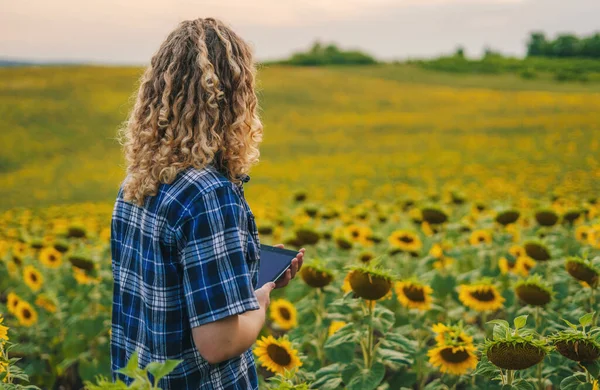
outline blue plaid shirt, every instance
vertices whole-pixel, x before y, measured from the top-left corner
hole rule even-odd
[[[190,168],[181,172],[173,183],[160,185],[157,195],[146,198],[144,208],[123,200],[122,187],[119,192],[113,212],[111,242],[114,283],[111,348],[113,379],[119,378],[129,384],[132,380],[114,372],[125,366],[134,351],[138,351],[140,368],[153,361],[164,362],[167,358],[184,360],[172,373],[160,381],[159,387],[173,390],[196,389],[258,389],[258,380],[252,351],[248,350],[240,356],[218,364],[209,364],[199,353],[192,338],[192,328],[251,310],[260,309],[254,290],[257,282],[259,262],[259,239],[254,218],[244,197],[242,186],[234,184],[210,166],[201,170]]]

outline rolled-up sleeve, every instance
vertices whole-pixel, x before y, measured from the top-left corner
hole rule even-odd
[[[245,235],[246,213],[239,197],[231,187],[223,186],[203,195],[196,201],[189,217],[182,223],[180,232],[184,243],[181,253],[181,263],[183,271],[183,288],[191,327],[195,327],[250,310],[260,309],[253,287],[246,257],[247,238]]]

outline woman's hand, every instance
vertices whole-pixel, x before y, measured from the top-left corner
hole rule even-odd
[[[288,285],[289,281],[295,277],[297,272],[300,270],[303,263],[303,257],[305,252],[305,248],[301,248],[295,258],[292,261],[290,268],[286,271],[284,275],[277,280],[275,284],[275,288],[282,288]],[[274,246],[276,247],[284,249],[284,244],[279,244]]]

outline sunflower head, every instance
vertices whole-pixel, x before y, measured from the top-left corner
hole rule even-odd
[[[441,372],[456,375],[462,375],[473,369],[477,366],[478,360],[475,354],[476,350],[471,341],[466,340],[464,341],[460,340],[459,337],[449,337],[444,339],[444,343],[439,343],[434,347],[428,351],[429,362],[435,367],[439,367]]]
[[[484,346],[484,351],[489,361],[501,369],[518,370],[526,369],[540,363],[548,353],[550,349],[542,339],[533,331],[529,329],[523,329],[527,321],[527,316],[521,316],[514,319],[514,329],[511,329],[507,321],[499,320],[489,321],[495,325],[493,340],[486,340]]]
[[[85,238],[87,234],[87,230],[86,227],[82,224],[78,223],[74,223],[68,227],[66,236],[69,238]]]
[[[566,260],[565,266],[568,273],[574,278],[578,280],[586,283],[591,286],[595,286],[598,284],[600,271],[593,265],[590,261],[580,257],[568,257]]]
[[[320,233],[313,228],[309,226],[303,226],[296,229],[294,233],[297,241],[297,246],[312,245],[316,244],[320,238]]]
[[[23,273],[24,282],[32,291],[36,292],[43,286],[44,279],[42,275],[34,266],[29,265],[24,268]]]
[[[514,287],[515,292],[519,299],[529,305],[536,306],[544,306],[550,302],[554,294],[551,287],[542,281],[541,277],[537,274],[526,279],[517,282]]]
[[[465,284],[459,286],[459,300],[466,306],[474,310],[482,312],[485,311],[494,311],[502,308],[505,300],[500,294],[496,287],[487,280],[483,280],[483,281],[469,285]]]
[[[309,262],[302,267],[300,274],[301,277],[306,284],[312,287],[317,288],[325,287],[331,283],[334,277],[334,276],[330,269],[325,265],[323,261],[317,258],[314,258]]]
[[[422,242],[418,235],[412,232],[404,230],[399,230],[392,232],[388,239],[390,245],[393,249],[397,249],[403,252],[419,252],[422,247]]]
[[[66,253],[70,248],[69,244],[67,241],[63,240],[58,240],[54,242],[53,247],[58,251],[61,253]]]
[[[347,324],[346,322],[342,321],[332,321],[328,329],[328,335],[331,336],[336,332]]]
[[[42,264],[50,268],[56,268],[60,266],[62,262],[62,253],[57,250],[53,247],[46,247],[40,251],[39,258]]]
[[[432,300],[431,296],[433,292],[433,289],[427,285],[414,280],[407,280],[403,281],[399,281],[395,283],[395,291],[399,301],[404,306],[408,308],[424,311],[428,310],[431,306]]]
[[[445,223],[448,219],[448,215],[443,211],[439,208],[435,207],[424,207],[421,211],[422,220],[427,222],[431,225],[437,225]]]
[[[8,311],[12,314],[15,314],[17,306],[20,300],[20,299],[17,294],[13,293],[15,292],[10,292],[7,297],[7,303],[6,303]]]
[[[462,322],[457,324],[449,325],[439,323],[432,326],[432,330],[436,335],[435,339],[438,345],[448,345],[469,344],[473,344],[473,338],[465,333],[464,331]]]
[[[364,265],[360,265],[352,266],[348,274],[348,278],[351,289],[358,297],[368,300],[377,300],[385,296],[391,290],[392,281],[394,277],[388,270],[382,269],[376,261],[372,261],[371,263]]]
[[[582,210],[578,209],[572,209],[563,214],[563,221],[568,222],[566,223],[573,224],[582,214]]]
[[[598,335],[600,328],[593,326],[594,312],[586,314],[579,318],[579,325],[573,324],[566,320],[562,320],[568,325],[568,328],[553,335],[549,338],[560,354],[571,360],[579,362],[589,362],[597,360],[600,356],[600,342],[598,339]],[[590,328],[586,332],[586,326]]]
[[[82,270],[89,271],[95,268],[95,264],[93,260],[90,258],[82,254],[74,254],[68,257],[68,261],[75,267]]]
[[[506,226],[510,224],[514,223],[518,220],[520,216],[520,211],[516,210],[509,209],[501,212],[496,215],[495,220],[495,221],[501,225]]]
[[[583,243],[587,243],[589,239],[590,234],[590,230],[591,230],[589,226],[581,225],[576,228],[575,232],[575,236],[577,240]]]
[[[551,255],[549,250],[544,244],[539,241],[529,241],[525,242],[523,246],[526,252],[527,256],[528,256],[537,261],[546,261],[551,259]]]
[[[270,303],[269,308],[270,313],[270,317],[279,328],[283,330],[288,330],[293,328],[297,326],[297,312],[295,306],[291,302],[284,299],[277,299]]]
[[[29,303],[21,299],[18,303],[14,314],[17,318],[19,322],[22,326],[29,327],[33,325],[37,322],[38,318],[37,312],[35,310]]]
[[[471,245],[490,244],[492,241],[492,236],[489,231],[483,230],[476,230],[472,232],[470,236],[469,241]]]
[[[553,226],[559,221],[559,217],[557,213],[550,209],[543,209],[536,212],[534,217],[539,225],[549,227]]]
[[[360,253],[358,259],[361,263],[366,264],[368,263],[375,258],[375,256],[372,252],[368,251],[364,251]]]
[[[298,351],[294,349],[290,341],[285,337],[276,339],[272,336],[263,337],[255,343],[254,352],[261,366],[274,373],[285,374],[286,371],[290,371],[303,365],[298,356]]]

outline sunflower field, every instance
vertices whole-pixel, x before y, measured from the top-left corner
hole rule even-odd
[[[402,65],[365,68],[322,69],[273,67],[259,71],[265,131],[262,159],[246,189],[264,244],[284,243],[287,248],[306,248],[306,261],[296,281],[272,294],[267,322],[254,348],[263,389],[597,389],[600,376],[599,278],[600,270],[599,127],[600,87],[594,84],[558,84],[544,79],[523,81],[510,75],[450,77]],[[42,389],[121,388],[102,379],[110,376],[110,328],[112,293],[109,220],[122,168],[114,133],[127,111],[127,100],[140,69],[74,68],[0,70],[0,106],[7,123],[0,136],[3,145],[0,167],[2,205],[0,213],[0,388],[24,388],[29,383]],[[128,369],[132,376],[155,371],[166,372],[176,361],[141,369],[134,357]],[[150,382],[136,388],[154,388]]]

